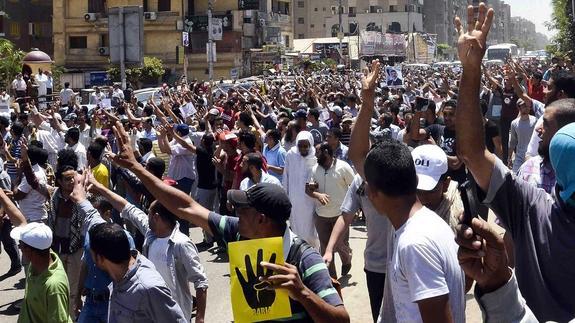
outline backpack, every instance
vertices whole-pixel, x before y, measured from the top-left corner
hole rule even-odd
[[[303,253],[309,249],[314,248],[302,239],[298,237],[295,237],[287,257],[286,262],[291,264],[297,267],[300,276],[303,274],[300,269]],[[339,281],[331,277],[331,283],[338,293],[341,299],[343,300],[341,289],[341,285]]]

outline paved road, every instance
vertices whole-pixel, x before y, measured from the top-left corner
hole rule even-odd
[[[359,222],[353,225],[350,234],[350,245],[354,251],[353,266],[349,275],[341,280],[343,287],[343,295],[346,307],[350,314],[352,322],[369,322],[371,318],[368,295],[363,267],[363,253],[366,237],[366,231],[363,223]],[[229,265],[227,261],[227,255],[214,253],[212,249],[199,253],[207,271],[210,283],[208,291],[208,301],[206,322],[229,322],[233,320],[230,300],[229,277]],[[24,289],[24,275],[22,274],[0,281],[0,323],[17,322],[18,311],[13,307],[13,303],[23,297]],[[471,294],[467,294],[467,323],[474,323],[481,322],[481,316],[478,307]],[[9,259],[3,251],[0,257],[0,273],[6,272],[9,267]],[[191,233],[192,240],[197,243],[202,240],[201,230],[194,228]],[[339,273],[341,266],[338,258],[336,264]]]

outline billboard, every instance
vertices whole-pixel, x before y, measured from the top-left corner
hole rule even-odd
[[[335,60],[339,60],[339,50],[340,46],[339,43],[313,43],[313,49],[314,53],[319,54],[321,59],[330,58]],[[349,56],[349,46],[347,42],[342,42],[341,46],[342,48],[342,56]]]
[[[408,40],[408,61],[414,63],[418,63],[429,64],[433,62],[435,55],[437,44],[437,35],[433,34],[421,33],[410,33]]]
[[[369,31],[363,30],[360,34],[360,56],[398,56],[402,57],[406,55],[406,47],[405,36],[402,34],[383,33],[378,31]]]
[[[126,64],[131,64],[140,65],[143,61],[144,28],[143,27],[143,7],[139,6],[129,6],[120,8],[110,8],[108,14],[110,59],[111,63],[116,64],[121,62],[120,54],[122,46],[124,49],[124,60]],[[120,15],[123,15],[123,25],[120,21]]]

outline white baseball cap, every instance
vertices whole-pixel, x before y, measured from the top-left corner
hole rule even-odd
[[[418,180],[417,190],[429,191],[433,190],[437,185],[442,175],[446,173],[448,169],[447,156],[441,148],[435,145],[427,144],[429,145],[421,145],[412,150],[412,157],[414,161]]]
[[[50,228],[46,225],[42,223],[29,223],[24,226],[14,227],[10,233],[11,238],[15,239],[15,240],[24,242],[25,244],[37,249],[44,250],[50,248],[52,241],[52,232]]]

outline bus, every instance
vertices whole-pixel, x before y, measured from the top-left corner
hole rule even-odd
[[[508,43],[506,44],[500,44],[489,46],[486,52],[487,60],[498,60],[505,61],[509,56],[514,58],[518,56],[518,47],[514,44]]]

